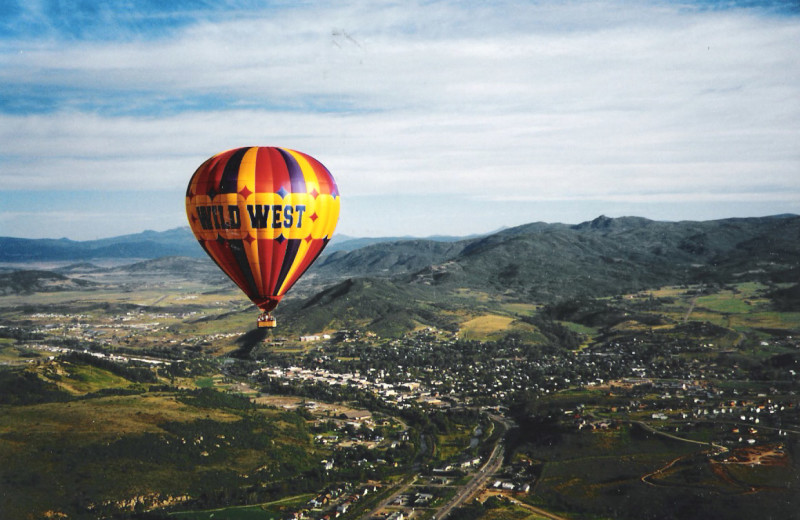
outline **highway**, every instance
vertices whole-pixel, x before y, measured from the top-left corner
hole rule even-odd
[[[504,455],[504,449],[501,438],[496,443],[489,458],[473,476],[466,485],[462,486],[451,500],[437,510],[433,518],[440,520],[448,517],[452,511],[468,501],[473,497],[485,486],[488,479],[502,467]],[[376,516],[389,505],[400,495],[406,492],[415,482],[417,475],[413,475],[398,483],[392,493],[369,512],[361,516],[361,520],[367,520]],[[507,429],[512,425],[511,421],[500,416],[489,414],[490,419],[502,424]]]
[[[447,518],[452,510],[460,506],[482,489],[488,479],[497,471],[501,468],[504,454],[504,449],[499,441],[488,460],[466,485],[462,487],[456,495],[446,505],[439,509],[435,517],[440,520]]]
[[[485,486],[488,479],[502,467],[504,455],[504,449],[501,438],[494,447],[490,457],[466,485],[462,487],[456,495],[445,505],[438,510],[435,518],[439,520],[445,519],[453,510],[466,502]],[[507,431],[512,425],[512,422],[506,418],[489,413],[489,417],[496,422],[503,424]]]

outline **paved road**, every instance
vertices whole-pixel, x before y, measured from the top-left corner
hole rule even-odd
[[[504,455],[504,449],[501,438],[494,447],[490,456],[481,468],[477,471],[466,485],[461,487],[454,497],[446,504],[439,509],[434,516],[437,520],[441,520],[447,517],[452,511],[467,501],[483,488],[489,478],[501,468]],[[394,501],[396,497],[406,492],[413,484],[418,476],[414,475],[399,484],[393,493],[369,512],[362,515],[361,520],[367,520],[376,515]],[[512,425],[511,421],[505,418],[489,414],[492,419],[502,424],[507,429]]]
[[[389,496],[383,500],[374,508],[361,516],[361,520],[368,520],[378,515],[379,512],[384,509],[396,499],[400,495],[404,493],[412,486],[418,475],[413,475],[397,484],[395,491]]]
[[[498,441],[487,461],[464,487],[462,487],[449,503],[439,509],[435,517],[439,520],[446,518],[450,514],[452,510],[460,506],[482,489],[488,479],[501,468],[504,454],[504,449],[502,445],[502,441]]]

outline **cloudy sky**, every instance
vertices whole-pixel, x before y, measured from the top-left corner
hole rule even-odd
[[[577,223],[599,216],[637,215],[659,220],[700,220],[800,212],[800,6],[797,1],[747,2],[725,1],[448,1],[426,0],[319,2],[312,1],[2,0],[0,14],[0,236],[86,239],[185,226],[184,193],[188,178],[207,157],[230,148],[253,145],[281,146],[308,152],[332,170],[343,198],[338,232],[353,236],[469,234],[535,221]]]

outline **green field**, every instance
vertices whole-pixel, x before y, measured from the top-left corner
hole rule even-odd
[[[469,447],[472,436],[472,431],[471,427],[459,425],[454,432],[444,435],[438,435],[436,442],[436,458],[440,461],[453,461],[465,452],[465,448]]]

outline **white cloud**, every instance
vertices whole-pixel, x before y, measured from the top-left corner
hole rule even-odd
[[[345,195],[451,194],[478,199],[650,201],[778,200],[800,202],[800,19],[744,10],[711,11],[646,2],[500,3],[469,5],[449,2],[380,4],[355,2],[343,7],[316,6],[245,12],[217,22],[205,21],[176,32],[168,39],[116,42],[6,41],[0,58],[0,86],[51,88],[62,109],[36,114],[0,114],[1,164],[4,189],[179,189],[205,157],[227,148],[254,144],[293,147],[315,155],[333,171]]]

